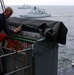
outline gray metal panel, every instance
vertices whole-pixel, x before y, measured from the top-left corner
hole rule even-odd
[[[58,55],[58,44],[52,42],[48,42],[44,40],[45,41],[39,42],[36,44],[35,45],[34,58],[34,71],[35,69],[34,75],[57,75],[57,69]]]
[[[33,54],[40,51],[47,50],[49,48],[50,51],[52,47],[53,49],[56,45],[56,43],[45,39],[44,40],[36,42],[33,47],[33,51],[32,49]]]
[[[27,69],[25,69],[15,72],[14,71],[22,68],[27,66],[32,65],[32,59],[31,54],[31,50],[27,52],[26,55],[17,53],[13,55],[12,55],[2,58],[4,71],[4,74],[10,75],[30,75],[28,74],[32,75],[32,67],[30,67]],[[8,50],[4,50],[5,54],[6,53],[12,52]],[[10,74],[9,74],[10,72],[14,72]]]

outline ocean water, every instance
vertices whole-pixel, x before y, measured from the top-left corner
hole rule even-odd
[[[64,63],[68,64],[69,62],[71,65],[71,62],[74,58],[74,6],[37,6],[38,8],[43,9],[48,13],[51,14],[51,17],[43,18],[42,19],[50,20],[61,21],[63,22],[68,29],[67,37],[66,41],[66,45],[58,44],[59,45],[58,50],[58,66],[60,67],[64,65]],[[14,12],[12,16],[10,17],[19,17],[19,15],[24,14],[25,14],[31,10],[32,9],[18,9],[19,6],[10,6],[13,8]],[[0,12],[2,12],[1,8],[0,7]]]

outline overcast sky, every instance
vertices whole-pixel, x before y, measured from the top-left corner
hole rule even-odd
[[[32,5],[74,5],[74,0],[4,0],[5,5],[21,5],[25,4]]]

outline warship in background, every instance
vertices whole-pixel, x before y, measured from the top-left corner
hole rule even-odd
[[[22,18],[40,18],[51,17],[51,15],[47,13],[46,13],[44,9],[40,9],[35,6],[34,9],[33,9],[29,12],[28,13],[23,15],[18,15]]]
[[[35,8],[27,4],[26,6],[25,4],[17,8],[20,9],[31,9]]]

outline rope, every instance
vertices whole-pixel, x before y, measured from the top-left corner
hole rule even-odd
[[[5,1],[1,0],[0,1],[3,12],[5,11],[5,7],[4,2]]]

